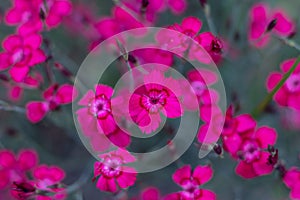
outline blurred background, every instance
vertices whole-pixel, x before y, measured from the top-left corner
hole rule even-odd
[[[239,109],[237,114],[250,113],[263,99],[267,93],[265,85],[267,76],[273,71],[279,71],[279,66],[281,62],[289,58],[293,58],[299,55],[299,51],[285,44],[276,38],[272,38],[268,46],[262,49],[258,49],[249,45],[247,36],[249,21],[249,11],[252,5],[259,1],[241,0],[208,0],[211,10],[211,18],[216,27],[217,35],[225,41],[228,50],[223,56],[222,62],[218,66],[226,88],[227,102],[235,104]],[[64,183],[68,185],[79,184],[79,189],[68,195],[68,199],[85,199],[90,200],[117,199],[110,194],[99,191],[92,181],[92,174],[94,159],[85,148],[79,138],[73,120],[71,105],[66,105],[56,112],[51,112],[42,122],[32,125],[23,113],[0,110],[0,148],[10,149],[16,152],[24,148],[33,148],[39,153],[40,163],[59,166],[64,169],[67,175]],[[211,164],[214,171],[214,178],[203,187],[214,191],[220,200],[281,200],[288,199],[289,191],[282,182],[277,172],[270,175],[249,180],[245,180],[235,174],[234,169],[237,163],[225,153],[223,159],[212,152],[205,159],[198,159],[199,148],[193,144],[180,160],[183,163],[190,164],[194,167],[200,164]],[[106,16],[110,16],[114,2],[110,0],[97,1],[93,0],[73,0],[73,13],[65,19],[61,26],[48,32],[42,32],[43,37],[49,40],[55,60],[63,65],[75,75],[84,59],[88,55],[91,44],[100,38],[92,27],[88,27],[82,32],[73,28],[75,20],[86,20],[77,16],[81,8],[86,11],[86,15],[96,21]],[[268,110],[258,120],[258,125],[266,125],[276,128],[278,135],[278,140],[276,146],[279,150],[281,159],[283,159],[288,167],[295,166],[300,166],[300,126],[299,122],[294,123],[290,120],[291,112],[288,108],[280,108],[273,102]],[[163,195],[180,190],[178,186],[170,179],[178,167],[177,162],[163,169],[152,173],[139,174],[136,184],[128,189],[129,197],[135,197],[139,195],[142,189],[151,186],[157,187]],[[159,14],[154,26],[163,27],[176,23],[180,23],[186,16],[197,16],[203,23],[202,31],[209,31],[205,16],[198,0],[187,0],[187,9],[183,14],[175,15],[168,10]],[[300,7],[300,1],[296,0],[264,0],[272,7],[279,7],[285,10],[294,21],[298,29],[292,40],[300,43],[300,37],[298,33],[300,25],[299,11]],[[13,103],[7,96],[8,88],[4,83],[0,82],[0,99],[23,108],[27,101],[41,100],[41,91],[48,85],[44,83],[39,90],[25,89],[23,98]],[[3,18],[5,12],[11,5],[10,0],[1,0],[0,7],[0,38],[1,42],[7,35],[14,33],[15,28],[5,25]],[[57,80],[63,83],[68,81],[58,70],[54,70]],[[42,66],[36,69],[43,73]]]

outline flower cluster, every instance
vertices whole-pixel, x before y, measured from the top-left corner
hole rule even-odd
[[[240,160],[236,168],[236,173],[244,178],[252,178],[268,174],[272,172],[276,163],[269,163],[268,160],[270,156],[270,152],[268,152],[268,147],[272,146],[276,143],[277,135],[275,129],[265,126],[257,128],[256,122],[251,115],[247,114],[243,114],[235,117],[233,115],[233,109],[234,108],[230,107],[227,112],[226,117],[224,128],[222,134],[222,139],[225,150],[235,159]]]
[[[283,9],[270,9],[268,5],[264,3],[257,3],[251,8],[250,13],[250,20],[248,37],[250,42],[256,47],[261,48],[265,47],[269,43],[270,39],[270,35],[267,33],[274,29],[274,33],[280,36],[285,37],[289,36],[294,33],[295,29],[295,24],[286,13]]]
[[[19,200],[30,199],[44,200],[63,199],[66,197],[65,189],[62,186],[61,182],[65,176],[65,172],[60,168],[56,166],[49,166],[41,164],[42,165],[38,164],[38,156],[36,152],[28,149],[24,149],[19,152],[18,155],[14,155],[14,153],[8,150],[0,150],[0,175],[1,179],[0,184],[0,189],[10,188],[12,196]]]

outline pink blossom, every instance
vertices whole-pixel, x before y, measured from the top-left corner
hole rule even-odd
[[[72,5],[69,0],[45,0],[47,1],[39,0],[28,1],[26,0],[14,0],[13,6],[6,14],[5,20],[7,24],[12,25],[19,25],[18,33],[25,35],[29,33],[38,32],[42,30],[43,26],[43,20],[45,20],[45,23],[49,29],[53,28],[59,25],[64,17],[71,13]],[[41,17],[41,12],[43,12],[44,17]]]
[[[248,37],[250,42],[255,46],[259,48],[261,48],[265,47],[268,43],[270,39],[270,35],[266,33],[267,29],[268,26],[271,21],[275,19],[277,20],[276,24],[273,30],[274,33],[280,36],[286,37],[287,36],[294,32],[295,27],[294,23],[290,18],[285,12],[285,11],[281,9],[277,9],[271,10],[267,4],[263,3],[257,3],[251,8],[250,13],[250,21]]]
[[[277,103],[281,106],[289,107],[295,109],[300,110],[300,103],[299,105],[300,97],[300,65],[298,65],[294,71],[277,93],[274,95],[274,99],[276,103]],[[295,61],[295,59],[288,59],[281,63],[280,67],[281,67],[282,72],[272,72],[269,76],[266,83],[268,91],[270,91],[276,87],[276,86],[280,81],[285,73],[287,73],[292,66]]]
[[[99,177],[96,185],[99,190],[104,191],[115,193],[118,190],[117,187],[118,186],[123,189],[135,184],[137,174],[135,169],[125,165],[128,163],[134,162],[135,158],[128,152],[119,148],[118,150],[105,154],[99,156],[101,160],[94,164],[94,178]]]
[[[113,8],[112,13],[113,17],[107,17],[102,19],[95,25],[97,29],[101,36],[101,39],[104,40],[110,37],[123,31],[130,30],[128,29],[141,28],[145,26],[131,14],[129,12],[122,8],[118,6],[117,6]]]
[[[159,127],[161,120],[160,113],[164,114],[167,118],[176,118],[182,116],[183,112],[178,99],[180,92],[180,88],[176,80],[172,78],[167,78],[160,72],[155,70],[150,73],[144,77],[144,84],[135,90],[129,101],[129,113],[134,122],[137,124],[144,133],[148,134],[154,131]]]
[[[13,7],[10,8],[6,14],[5,18],[5,22],[9,25],[19,25],[18,32],[25,35],[30,33],[37,32],[41,31],[43,27],[43,24],[40,18],[40,6],[42,5],[43,1],[44,0],[34,0],[30,1],[24,0],[14,0],[13,3]]]
[[[36,200],[56,200],[64,199],[66,195],[64,189],[59,187],[59,185],[64,178],[65,176],[65,171],[60,168],[56,166],[51,166],[41,165],[34,169],[33,174],[35,185],[34,185],[37,190],[40,190],[44,192],[48,192],[49,194],[54,193],[50,196],[46,196],[38,195],[36,196]]]
[[[159,190],[155,187],[148,187],[144,189],[143,189],[141,193],[138,197],[131,198],[130,200],[160,200],[161,198],[161,196]]]
[[[128,146],[130,143],[130,136],[125,132],[118,127],[115,121],[114,117],[112,113],[112,102],[118,102],[111,98],[113,94],[113,90],[111,87],[104,85],[100,84],[95,87],[95,91],[89,90],[82,98],[78,104],[85,107],[81,108],[76,112],[78,121],[83,133],[91,142],[92,148],[96,151],[103,151],[109,148],[110,143],[122,148]]]
[[[290,196],[291,199],[300,199],[300,170],[297,168],[296,167],[292,167],[292,168],[288,170],[285,174],[283,178],[283,181],[288,188],[291,189]]]
[[[163,11],[165,7],[165,3],[164,0],[152,0],[147,2],[149,3],[145,5],[144,0],[125,0],[121,2],[128,8],[134,12],[138,15],[143,15],[146,20],[152,23],[157,19],[157,15]]]
[[[95,27],[96,21],[96,12],[94,8],[96,6],[92,5],[80,4],[76,3],[73,7],[72,13],[68,16],[65,18],[64,23],[65,26],[72,35],[83,36],[89,40],[94,40],[98,39],[99,35]]]
[[[219,38],[215,36],[210,32],[203,32],[198,35],[197,38],[195,38],[202,47],[206,50],[213,60],[214,62],[218,64],[222,59],[222,52],[224,48],[223,41]],[[205,59],[200,57],[203,56],[201,51],[193,51],[192,49],[191,53],[196,59],[197,57],[199,61],[204,61],[202,60]],[[194,52],[194,56],[193,54]]]
[[[26,115],[29,121],[33,123],[36,123],[40,121],[45,117],[48,112],[57,110],[62,105],[68,104],[72,102],[74,97],[75,99],[77,95],[77,90],[73,86],[68,84],[64,84],[60,86],[58,84],[54,84],[44,91],[43,94],[44,101],[34,101],[27,103],[26,108]]]
[[[236,168],[236,173],[242,177],[247,179],[268,174],[273,171],[273,165],[268,164],[268,160],[270,153],[266,151],[269,145],[273,146],[276,142],[277,136],[275,129],[265,126],[256,129],[256,122],[251,116],[247,114],[243,114],[236,117],[232,116],[233,112],[231,107],[227,112],[224,128],[222,135],[224,149],[230,153],[232,157],[239,160],[238,166]]]
[[[32,34],[27,36],[13,35],[8,36],[3,42],[2,45],[5,51],[0,54],[0,70],[5,70],[9,69],[9,73],[12,79],[17,82],[22,82],[27,76],[30,70],[30,68],[45,61],[46,57],[44,53],[40,48],[42,41],[42,37],[38,34]]]
[[[27,149],[20,151],[16,157],[11,151],[5,150],[0,151],[0,178],[1,176],[0,183],[0,189],[7,187],[15,181],[23,181],[27,180],[26,176],[26,172],[30,171],[37,165],[38,161],[38,157],[36,152],[32,150]]]
[[[218,93],[214,90],[213,89],[209,89],[209,85],[210,86],[214,84],[218,81],[217,75],[213,72],[209,70],[203,69],[199,69],[195,70],[192,70],[188,72],[187,76],[190,83],[191,88],[188,89],[190,90],[184,90],[186,94],[184,96],[184,101],[183,101],[186,108],[186,109],[190,110],[194,110],[198,107],[199,107],[201,119],[207,122],[211,119],[211,112],[212,106],[217,105],[218,101],[219,101],[219,97]],[[196,95],[198,101],[197,103],[194,99],[194,95],[195,95]],[[189,93],[195,93],[193,95]]]
[[[25,81],[16,83],[11,81],[11,82],[5,84],[5,85],[7,88],[7,95],[10,100],[14,102],[21,100],[22,96],[23,98],[24,89],[37,89],[40,85],[40,84],[43,80],[43,79],[42,75],[38,73],[33,73],[35,74],[30,74],[26,76],[24,80]]]
[[[108,86],[100,84],[95,87],[95,92],[91,90],[89,90],[79,102],[79,105],[84,107],[78,110],[77,113],[78,115],[82,116],[86,123],[84,124],[89,124],[94,121],[97,121],[96,125],[98,129],[99,132],[104,133],[109,133],[113,132],[116,128],[116,124],[114,118],[112,114],[111,102],[111,98],[114,92],[112,88]]]
[[[176,171],[173,175],[173,181],[177,184],[182,188],[182,191],[176,193],[170,194],[165,197],[165,200],[214,200],[216,199],[216,195],[212,191],[198,188],[207,182],[211,179],[213,175],[213,171],[211,167],[207,165],[205,166],[198,166],[194,169],[193,173],[190,165],[186,165]]]

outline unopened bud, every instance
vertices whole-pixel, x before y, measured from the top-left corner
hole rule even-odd
[[[199,0],[201,7],[205,8],[204,7],[206,6],[207,2],[207,0]]]
[[[223,153],[223,149],[221,145],[217,144],[215,144],[213,148],[213,149],[217,155],[221,155]]]
[[[276,18],[274,19],[269,23],[267,27],[266,32],[270,32],[272,30],[274,30],[272,29],[276,26],[277,22],[277,19]]]

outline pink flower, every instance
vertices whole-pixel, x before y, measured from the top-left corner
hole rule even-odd
[[[48,11],[46,7],[46,17],[45,22],[48,27],[51,28],[57,27],[62,21],[64,17],[69,15],[70,13],[71,15],[72,7],[72,3],[68,0],[46,0],[48,9]]]
[[[211,57],[212,58],[214,62],[218,64],[222,59],[222,52],[224,48],[223,41],[215,36],[210,32],[205,32],[200,34],[194,39],[196,39],[200,45],[204,48]],[[203,56],[201,51],[195,51],[191,50],[191,56],[193,56],[200,61],[203,61],[204,58],[200,58]]]
[[[141,193],[138,197],[131,198],[130,200],[160,200],[161,198],[159,190],[155,187],[148,187],[144,189],[143,189]]]
[[[68,30],[70,34],[78,36],[83,36],[89,40],[94,40],[98,39],[99,35],[94,25],[95,25],[96,21],[96,12],[95,5],[79,4],[78,3],[74,5],[74,6],[71,14],[65,18],[64,23],[65,26]]]
[[[300,110],[300,103],[299,105],[300,97],[300,65],[298,65],[294,71],[277,93],[274,96],[274,98],[275,102],[282,106],[293,108],[299,110]],[[288,59],[281,63],[280,67],[281,67],[282,72],[274,72],[270,74],[267,80],[267,87],[268,91],[270,91],[275,88],[277,84],[282,80],[283,74],[287,73],[290,69],[295,61],[295,59]]]
[[[207,122],[211,119],[211,112],[212,106],[216,105],[217,104],[219,100],[219,96],[217,92],[213,89],[209,89],[209,87],[218,81],[217,75],[213,72],[205,69],[198,69],[196,70],[192,70],[188,72],[187,76],[190,83],[191,88],[188,89],[190,90],[184,90],[186,94],[184,96],[184,103],[185,107],[189,110],[194,110],[198,108],[196,107],[199,107],[201,119]],[[195,94],[197,98],[198,102],[194,101],[194,96]],[[190,93],[194,93],[194,95],[191,94]]]
[[[167,0],[167,3],[172,12],[177,15],[181,14],[185,11],[187,7],[187,3],[186,0]]]
[[[270,153],[266,151],[269,145],[273,146],[276,142],[277,136],[275,129],[265,126],[256,129],[256,122],[250,115],[246,114],[240,115],[236,117],[232,117],[233,112],[231,107],[227,112],[226,121],[225,120],[224,130],[222,134],[224,149],[230,153],[232,157],[239,160],[238,166],[236,168],[236,173],[242,177],[247,179],[268,174],[273,171],[273,165],[268,164]]]
[[[186,165],[176,171],[173,175],[173,181],[177,184],[182,188],[182,191],[176,193],[170,194],[165,197],[165,200],[215,200],[216,198],[216,194],[208,190],[198,188],[207,182],[211,179],[213,175],[213,171],[211,167],[207,165],[208,166],[197,166],[193,172],[190,165]]]
[[[51,166],[41,165],[34,169],[33,174],[35,185],[34,185],[36,189],[45,192],[43,193],[47,193],[51,194],[51,196],[47,196],[39,195],[36,196],[36,200],[55,200],[64,199],[66,195],[64,189],[59,187],[59,185],[64,178],[65,176],[65,172],[60,168],[56,166]]]
[[[85,107],[80,109],[76,112],[79,116],[83,116],[83,119],[87,122],[84,124],[90,124],[90,122],[95,121],[97,122],[96,126],[97,126],[99,132],[104,133],[109,133],[113,132],[116,128],[116,124],[114,118],[112,114],[111,102],[111,98],[114,92],[112,88],[108,86],[100,84],[95,87],[95,93],[91,90],[89,90],[79,102],[78,104]]]
[[[96,151],[100,152],[108,149],[111,143],[117,146],[122,148],[128,146],[130,143],[130,136],[125,132],[118,127],[115,121],[112,111],[112,103],[118,101],[115,99],[111,99],[114,90],[110,87],[105,85],[100,84],[95,87],[95,91],[89,90],[81,99],[78,104],[85,107],[79,109],[76,113],[79,124],[83,133],[91,142],[92,148]]]
[[[94,174],[95,178],[99,177],[96,185],[99,190],[104,191],[110,192],[114,193],[117,192],[117,186],[123,189],[135,184],[137,174],[134,168],[126,166],[127,163],[135,162],[135,158],[128,152],[119,148],[118,150],[105,154],[99,155],[101,161],[94,163]]]
[[[138,65],[146,64],[151,63],[156,63],[161,64],[167,66],[172,66],[173,64],[173,56],[170,52],[159,49],[150,46],[148,47],[143,49],[139,49],[132,52],[132,56],[137,59]],[[135,64],[137,63],[132,63]]]
[[[202,26],[202,21],[195,17],[192,16],[184,18],[181,24],[174,24],[166,28],[173,30],[175,31],[170,31],[162,30],[157,33],[156,38],[157,42],[162,49],[165,50],[170,50],[174,51],[181,56],[190,48],[191,42],[191,38],[195,38],[198,34]]]
[[[152,23],[155,22],[156,19],[158,14],[162,12],[164,10],[165,6],[164,0],[152,0],[150,1],[146,0],[149,3],[145,3],[145,0],[127,0],[126,0],[122,2],[123,4],[134,12],[138,15],[143,15],[144,18],[148,21]]]
[[[167,78],[160,72],[155,70],[150,73],[144,77],[144,84],[135,90],[129,101],[129,113],[134,122],[137,124],[144,133],[148,134],[154,131],[159,127],[161,120],[160,113],[164,114],[167,118],[176,118],[182,116],[183,112],[178,99],[181,94],[180,89],[176,80],[172,78]]]
[[[76,98],[77,94],[77,90],[72,85],[66,84],[59,86],[58,84],[54,84],[44,91],[43,95],[44,101],[34,101],[27,103],[26,108],[26,115],[29,121],[33,123],[36,123],[40,121],[45,117],[48,112],[57,110],[62,105],[71,103],[73,101],[73,97]]]
[[[43,3],[43,0],[34,0],[30,1],[24,0],[14,0],[13,3],[13,7],[8,10],[5,17],[5,22],[9,25],[20,25],[17,32],[25,35],[27,34],[41,31],[43,27],[43,24],[40,18],[40,7]]]
[[[290,196],[291,199],[300,199],[300,170],[298,168],[294,167],[290,168],[285,174],[283,178],[283,181],[288,188],[291,189]]]
[[[72,5],[69,0],[45,0],[47,1],[39,0],[28,1],[26,0],[14,0],[14,4],[12,8],[6,13],[6,17],[5,19],[7,24],[12,25],[19,25],[18,33],[25,35],[29,33],[38,32],[42,30],[43,26],[43,17],[48,28],[52,28],[58,26],[61,22],[63,18],[71,13]],[[43,16],[42,18],[40,12],[43,12]]]
[[[9,73],[12,79],[17,82],[22,82],[27,76],[30,70],[30,68],[45,61],[46,57],[44,53],[40,48],[42,41],[42,37],[38,34],[32,34],[27,36],[13,35],[8,36],[3,42],[2,45],[5,51],[0,54],[0,70],[7,70],[9,67]]]
[[[101,36],[101,39],[104,40],[110,37],[123,31],[130,30],[128,29],[141,28],[145,26],[128,12],[122,8],[118,6],[116,6],[115,8],[114,6],[112,13],[113,13],[113,17],[105,18],[102,19],[95,25],[97,29]]]
[[[25,81],[16,83],[11,81],[6,83],[5,85],[7,88],[7,95],[10,100],[15,102],[21,100],[25,88],[28,89],[37,89],[42,81],[43,81],[43,79],[42,75],[38,73],[34,73],[33,75],[30,74],[26,76],[24,80]]]
[[[30,171],[37,165],[38,161],[38,157],[36,152],[32,150],[25,150],[27,149],[20,151],[16,157],[11,151],[5,150],[0,151],[0,189],[1,189],[5,188],[11,184],[16,181],[26,181],[27,179],[26,177],[26,173]]]
[[[270,22],[276,18],[277,22],[274,28],[274,33],[278,34],[280,36],[287,36],[294,32],[295,26],[294,24],[288,15],[281,9],[276,9],[271,11],[267,4],[261,3],[257,3],[251,8],[250,13],[250,21],[248,37],[250,42],[255,46],[259,48],[261,48],[265,47],[268,43],[270,39],[270,35],[266,34],[267,29]]]

